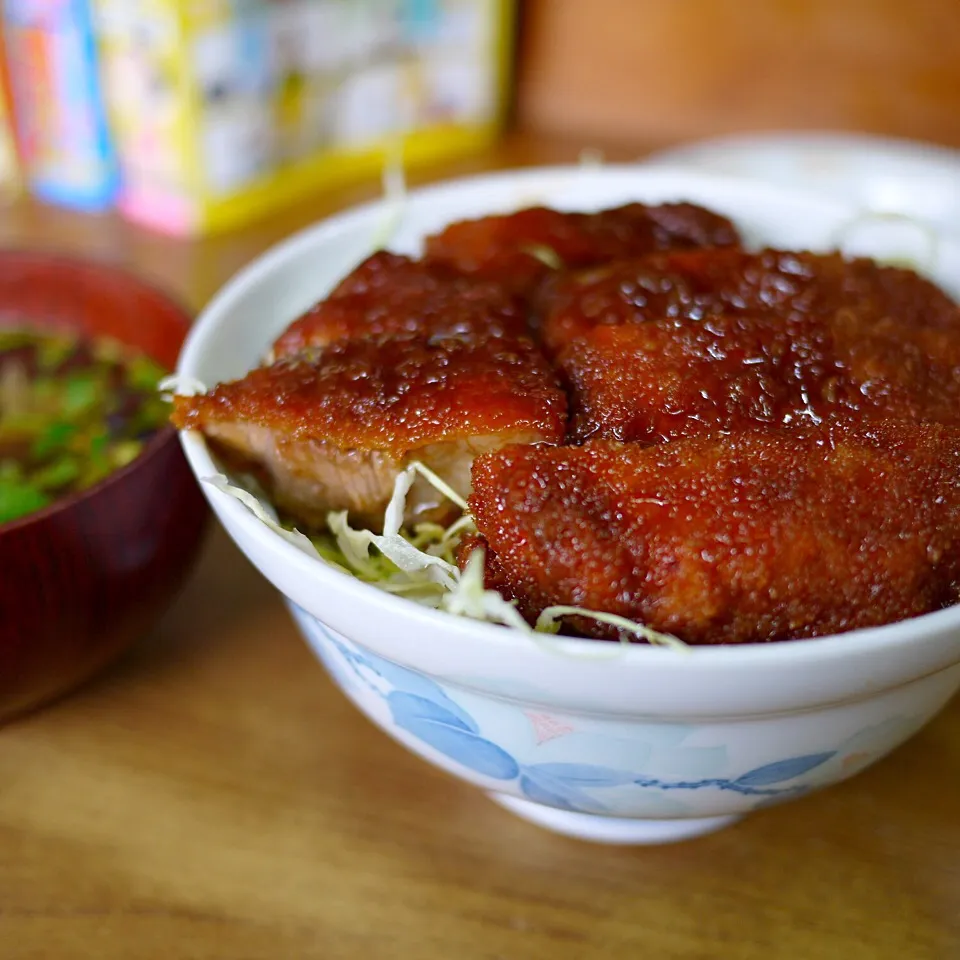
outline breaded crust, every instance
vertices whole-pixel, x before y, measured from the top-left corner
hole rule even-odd
[[[660,318],[699,320],[727,313],[770,313],[782,319],[788,330],[812,317],[828,317],[843,309],[866,323],[892,319],[907,327],[954,329],[960,326],[960,309],[940,288],[911,270],[880,265],[870,259],[847,259],[837,254],[820,254],[765,250],[755,254],[732,248],[659,254],[628,261],[614,262],[584,271],[553,277],[539,294],[537,305],[544,347],[550,356],[598,326],[640,322]]]
[[[956,603],[960,570],[960,430],[938,426],[879,423],[865,429],[837,424],[809,430],[757,430],[697,437],[649,447],[600,441],[579,448],[509,447],[475,461],[470,506],[497,570],[528,616],[552,604],[574,605],[624,616],[695,644],[761,642],[811,637],[901,620]],[[586,636],[609,637],[616,632],[580,617],[570,624]]]
[[[496,280],[516,292],[529,296],[552,267],[542,259],[544,255],[556,257],[564,268],[581,267],[620,258],[644,255],[658,250],[735,245],[741,241],[731,220],[690,203],[651,205],[636,203],[594,213],[568,213],[536,206],[510,214],[456,222],[426,241],[425,259],[433,263],[442,264],[469,275]]]
[[[537,441],[560,442],[566,428],[566,398],[546,361],[529,338],[389,338],[335,342],[316,354],[302,353],[253,370],[242,379],[218,385],[203,396],[175,397],[173,419],[178,428],[201,430],[236,467],[255,472],[280,506],[299,522],[321,527],[328,510],[348,509],[352,520],[378,527],[397,474],[413,459],[421,459],[463,496],[470,492],[470,466],[475,455],[507,444]],[[407,521],[448,519],[456,510],[425,483],[419,481],[408,502]]]
[[[790,324],[774,313],[711,315],[701,320],[679,318],[595,327],[561,351],[557,361],[569,388],[573,415],[571,438],[578,443],[593,437],[644,442],[660,442],[719,429],[729,430],[760,424],[818,423],[834,417],[865,420],[893,418],[916,422],[960,423],[960,325],[951,329],[908,326],[891,319],[869,320],[846,309],[832,314],[795,317]]]
[[[415,335],[452,336],[485,334],[494,337],[526,333],[526,310],[522,303],[496,283],[460,276],[442,265],[427,263],[384,251],[372,255],[346,277],[330,295],[292,323],[273,344],[273,358],[278,359],[344,339],[378,338],[387,335]]]
[[[376,449],[397,455],[436,441],[524,429],[542,434],[544,440],[559,441],[563,436],[566,402],[553,373],[531,341],[525,338],[394,338],[334,342],[316,355],[303,354],[254,369],[242,379],[218,385],[202,397],[176,397],[174,419],[179,428],[200,428],[216,420],[237,420],[282,431],[289,439],[306,439],[331,443],[343,448]]]

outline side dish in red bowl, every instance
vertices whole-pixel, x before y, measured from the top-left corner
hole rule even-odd
[[[181,586],[201,543],[208,511],[182,454],[156,385],[174,365],[191,321],[187,312],[164,294],[131,275],[104,265],[49,254],[0,251],[0,721],[39,706],[90,678],[148,630]]]

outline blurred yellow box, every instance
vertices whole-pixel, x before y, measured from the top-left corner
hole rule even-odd
[[[94,0],[103,81],[123,182],[119,204],[127,217],[178,235],[216,232],[234,227],[328,185],[378,172],[387,153],[401,145],[404,165],[475,150],[497,136],[504,114],[513,37],[514,5],[510,0]]]
[[[0,88],[0,198],[7,199],[17,195],[21,190],[22,184],[12,125],[5,98]]]
[[[11,97],[9,85],[8,66],[5,54],[6,38],[4,25],[0,22],[0,200],[8,200],[22,192],[23,184],[21,165],[17,147],[15,127],[11,110]]]

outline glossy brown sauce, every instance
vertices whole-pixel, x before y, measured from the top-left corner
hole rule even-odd
[[[694,643],[761,642],[815,636],[895,621],[957,602],[960,571],[960,310],[945,293],[913,271],[833,254],[744,249],[730,220],[691,204],[631,205],[597,213],[568,213],[540,208],[456,223],[427,240],[423,260],[380,251],[363,262],[325,299],[291,324],[274,345],[275,360],[200,397],[177,397],[175,422],[204,431],[235,464],[254,470],[299,523],[320,527],[330,509],[346,509],[358,523],[381,515],[396,475],[413,458],[421,458],[458,490],[468,493],[478,532],[460,544],[459,563],[483,548],[487,581],[532,621],[545,606],[561,604],[621,615]],[[582,616],[564,620],[565,632],[608,639],[617,632]]]

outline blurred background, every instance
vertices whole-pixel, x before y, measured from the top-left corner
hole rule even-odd
[[[535,0],[524,4],[525,24],[519,79],[519,117],[532,127],[590,137],[627,137],[651,146],[745,130],[790,129],[845,130],[919,139],[960,147],[960,4],[952,0],[591,0]]]
[[[583,147],[611,147],[630,157],[683,141],[737,131],[800,129],[861,131],[960,146],[960,4],[952,0],[499,0],[3,0],[3,96],[0,100],[0,177],[7,198],[26,192],[46,203],[91,211],[116,210],[124,218],[168,234],[192,236],[228,231],[337,185],[379,175],[386,156],[400,158],[408,169],[444,158],[477,155],[506,137],[560,138]]]

